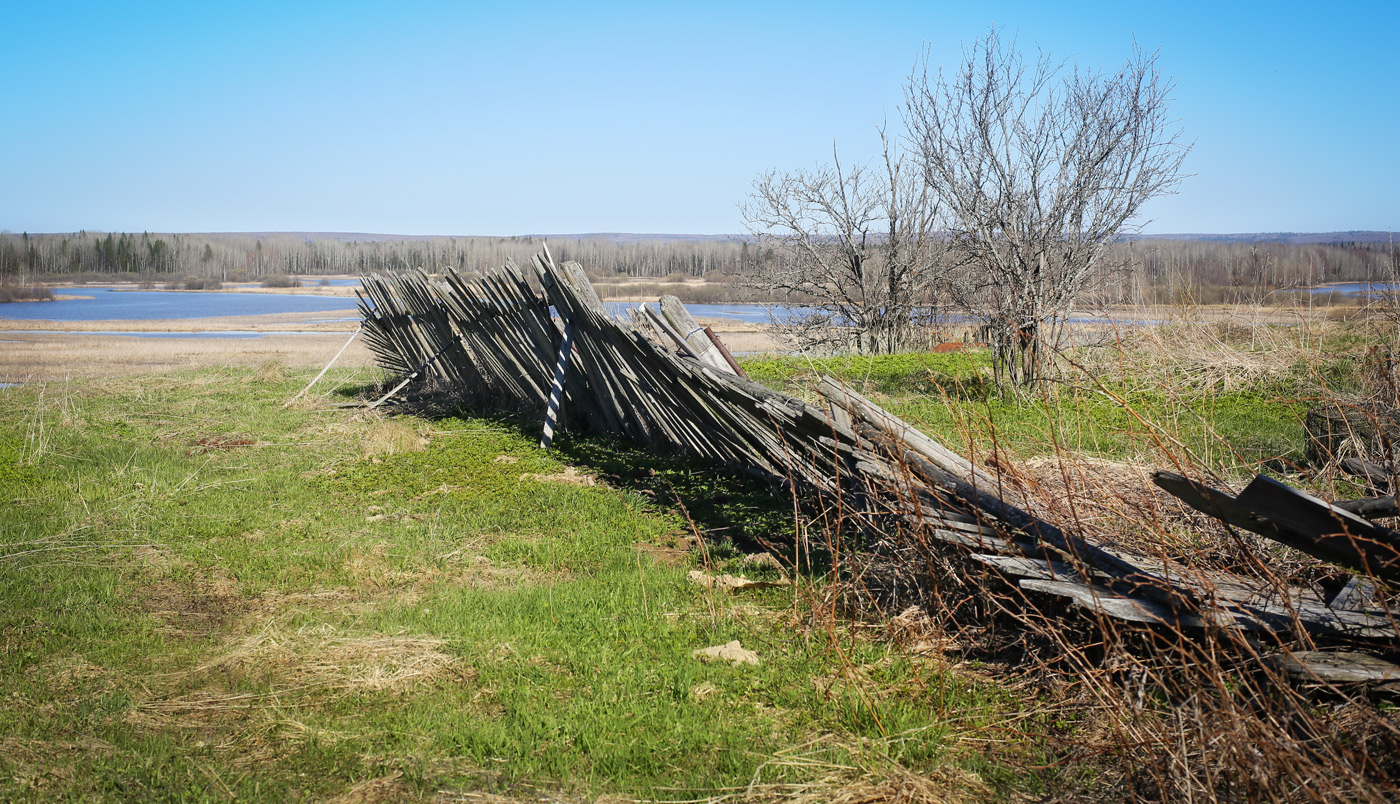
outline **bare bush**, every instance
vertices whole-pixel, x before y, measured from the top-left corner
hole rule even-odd
[[[761,252],[772,251],[775,257],[751,263],[744,281],[760,291],[814,299],[784,324],[802,349],[839,348],[870,353],[892,353],[912,346],[927,320],[939,310],[936,273],[945,252],[940,204],[882,128],[882,155],[877,166],[843,167],[834,149],[831,165],[787,172],[770,171],[757,178],[742,214]]]
[[[951,283],[962,305],[985,322],[1001,377],[1024,386],[1044,372],[1045,345],[1059,346],[1065,320],[1111,242],[1131,230],[1146,200],[1176,190],[1186,146],[1168,115],[1171,85],[1159,75],[1156,55],[1137,50],[1124,66],[1108,76],[1071,68],[1042,55],[1032,67],[993,31],[969,49],[957,73],[930,75],[927,51],[906,85],[906,123],[917,150],[929,192],[946,206],[966,283]]]

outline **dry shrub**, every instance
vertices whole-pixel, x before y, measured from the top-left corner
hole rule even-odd
[[[1393,706],[1396,690],[1289,677],[1279,659],[1302,650],[1361,650],[1400,660],[1397,642],[1363,642],[1305,632],[1298,624],[1275,632],[1251,632],[1218,626],[1139,624],[1104,618],[1063,597],[1028,591],[917,527],[895,522],[874,539],[870,554],[844,557],[844,572],[830,595],[810,601],[817,617],[853,613],[886,616],[885,635],[913,655],[936,647],[993,668],[994,682],[1017,689],[1044,724],[993,734],[987,744],[1029,742],[1052,760],[1026,772],[1041,774],[1059,801],[1388,802],[1400,791],[1400,710]],[[1063,450],[1018,464],[999,459],[995,466],[1007,499],[1092,542],[1175,563],[1168,574],[1190,578],[1201,599],[1221,598],[1227,581],[1244,584],[1249,603],[1279,602],[1285,592],[1318,597],[1348,577],[1344,571],[1189,509],[1150,481],[1151,469],[1168,468],[1228,488],[1215,472],[1234,472],[1235,466],[1208,466],[1185,447],[1171,421],[1159,422],[1163,458],[1157,467],[1105,460]],[[1117,376],[1169,394],[1284,387],[1300,381],[1299,365],[1312,366],[1313,393],[1327,399],[1322,358],[1304,328],[1253,327],[1226,321],[1211,326],[1134,333],[1119,350],[1097,350],[1091,359],[1073,356],[1071,381],[1094,387],[1096,377]],[[1027,755],[991,750],[1001,760],[1015,766]],[[1383,588],[1380,605],[1395,611],[1396,598]],[[972,433],[968,443],[993,434]]]
[[[1260,564],[1269,564],[1291,576],[1310,560],[1246,531],[1230,532],[1220,527],[1217,520],[1190,507],[1152,482],[1152,469],[1144,464],[1101,459],[1062,451],[1057,455],[1034,457],[1004,469],[1027,494],[1037,514],[1050,521],[1061,523],[1094,543],[1171,561],[1256,574]]]
[[[1180,323],[1159,327],[1138,328],[1123,334],[1115,348],[1078,357],[1076,367],[1087,374],[1117,374],[1125,372],[1132,376],[1167,379],[1170,389],[1180,392],[1206,390],[1228,392],[1279,381],[1289,376],[1298,362],[1312,356],[1298,330],[1264,325],[1249,326],[1228,321]]]

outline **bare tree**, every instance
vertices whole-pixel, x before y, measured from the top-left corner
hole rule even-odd
[[[958,73],[930,75],[927,50],[906,85],[906,124],[920,160],[928,190],[946,205],[951,223],[949,233],[965,273],[960,302],[985,323],[1000,377],[1025,386],[1043,375],[1047,347],[1060,346],[1065,321],[1108,246],[1122,234],[1140,229],[1133,224],[1146,200],[1175,191],[1181,178],[1180,167],[1189,148],[1168,116],[1170,84],[1159,76],[1156,56],[1137,49],[1125,65],[1112,74],[1098,74],[1055,63],[1043,54],[1032,67],[994,31],[968,49]]]
[[[843,168],[834,146],[832,165],[788,172],[770,171],[759,176],[741,212],[762,256],[746,270],[745,282],[760,290],[815,300],[784,322],[785,329],[804,348],[840,348],[872,353],[888,353],[911,347],[936,311],[936,266],[945,250],[939,207],[917,168],[909,164],[881,127],[882,154],[878,165]]]

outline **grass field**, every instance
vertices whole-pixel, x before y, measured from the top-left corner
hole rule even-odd
[[[221,801],[374,801],[469,800],[468,793],[589,799],[607,795],[671,800],[701,798],[744,786],[769,799],[805,790],[888,784],[910,769],[935,779],[954,801],[1038,784],[971,739],[1022,710],[999,686],[927,649],[911,650],[852,625],[812,617],[807,582],[727,594],[688,581],[694,568],[779,582],[780,570],[748,561],[733,543],[793,527],[769,493],[688,464],[652,460],[597,442],[565,439],[554,453],[541,453],[529,432],[506,420],[366,417],[318,403],[283,407],[308,376],[272,365],[0,390],[0,494],[14,502],[0,508],[0,800]],[[700,661],[691,652],[736,640],[758,655],[758,665]],[[713,550],[685,551],[693,531],[677,501],[690,501],[698,527],[713,528]],[[622,482],[644,474],[651,487]]]
[[[755,552],[764,544],[789,544],[811,524],[794,518],[792,497],[700,463],[658,457],[613,440],[562,436],[548,454],[537,449],[535,424],[504,419],[366,415],[330,406],[364,390],[365,368],[332,371],[328,395],[285,406],[312,371],[270,363],[0,389],[0,518],[0,801],[514,801],[518,800],[979,801],[1051,794],[1113,798],[1146,752],[1117,744],[1096,710],[1055,696],[1078,682],[1021,678],[1022,668],[985,666],[915,614],[860,621],[841,613],[821,572],[791,575]],[[1368,337],[1342,329],[1325,336],[1279,327],[1203,336],[1207,327],[1069,355],[1065,373],[1038,394],[1007,396],[991,387],[985,352],[744,361],[754,378],[800,395],[818,373],[833,373],[983,463],[1029,467],[1050,460],[1064,484],[1045,488],[1085,528],[1166,538],[1188,521],[1140,513],[1146,469],[1182,466],[1238,480],[1261,468],[1286,474],[1303,451],[1302,413],[1320,396],[1365,390],[1359,355]],[[1167,748],[1164,761],[1183,762],[1174,779],[1213,778],[1213,761]],[[699,660],[693,652],[738,641],[759,663]],[[735,592],[694,582],[692,572],[772,583]],[[1134,724],[1150,711],[1122,710]]]

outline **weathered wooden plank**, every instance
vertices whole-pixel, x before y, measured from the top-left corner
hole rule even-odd
[[[737,362],[727,347],[710,326],[704,326],[703,331],[707,338],[711,341],[733,373],[735,375],[745,379],[750,379],[746,372]]]
[[[1381,496],[1364,498],[1332,503],[1337,507],[1366,518],[1373,519],[1400,516],[1400,507],[1394,494]]]
[[[400,391],[423,372],[433,362],[442,356],[455,342],[453,344],[449,344],[408,375],[405,379],[383,396],[366,406],[367,411],[376,408]]]
[[[1363,611],[1376,596],[1376,587],[1370,581],[1360,576],[1353,576],[1340,590],[1327,601],[1327,607],[1335,610],[1356,611]]]
[[[1298,626],[1309,632],[1333,634],[1360,639],[1394,640],[1400,637],[1400,632],[1392,615],[1384,611],[1376,610],[1351,611],[1331,608],[1318,601],[1302,601],[1289,604],[1266,604],[1248,605],[1242,606],[1278,630]]]
[[[1400,534],[1372,523],[1352,513],[1267,477],[1257,476],[1236,500],[1242,507],[1276,525],[1276,534],[1262,534],[1321,559],[1345,566],[1391,583],[1400,583]]]
[[[1074,581],[1077,576],[1073,568],[1067,564],[1014,555],[971,554],[972,559],[989,566],[1007,575],[1053,581]]]
[[[1274,664],[1295,678],[1332,683],[1380,683],[1400,681],[1400,666],[1368,654],[1350,651],[1298,651],[1279,655],[1272,660]]]
[[[1208,625],[1206,621],[1192,614],[1183,614],[1157,601],[1142,597],[1124,596],[1103,587],[1074,582],[1028,578],[1018,582],[1021,589],[1069,598],[1078,605],[1096,614],[1121,620],[1167,626],[1175,628],[1202,628]]]
[[[876,427],[941,469],[956,476],[963,481],[989,490],[999,487],[996,481],[973,467],[970,461],[946,448],[918,430],[830,376],[823,375],[816,389],[817,392],[850,413]]]
[[[660,299],[661,314],[679,334],[699,361],[706,366],[722,373],[733,374],[738,373],[724,358],[714,343],[677,297],[670,295],[663,295]]]
[[[954,492],[960,497],[1034,539],[1039,539],[1086,566],[1077,568],[1078,575],[1087,579],[1090,575],[1090,566],[1138,585],[1142,593],[1171,606],[1191,608],[1195,605],[1194,595],[1185,590],[1165,584],[1160,579],[1125,560],[1037,518],[982,489],[925,460],[922,456],[896,444],[892,447],[901,453],[897,456],[935,482]],[[879,440],[880,432],[871,432],[872,440]]]
[[[1348,473],[1363,478],[1378,490],[1383,490],[1389,486],[1395,476],[1394,467],[1388,464],[1377,463],[1363,458],[1349,457],[1340,461],[1339,466]]]
[[[565,379],[572,351],[574,329],[571,323],[566,323],[558,357],[553,384],[551,390],[540,445],[541,449],[548,449],[552,441],[559,416],[563,395]]]

